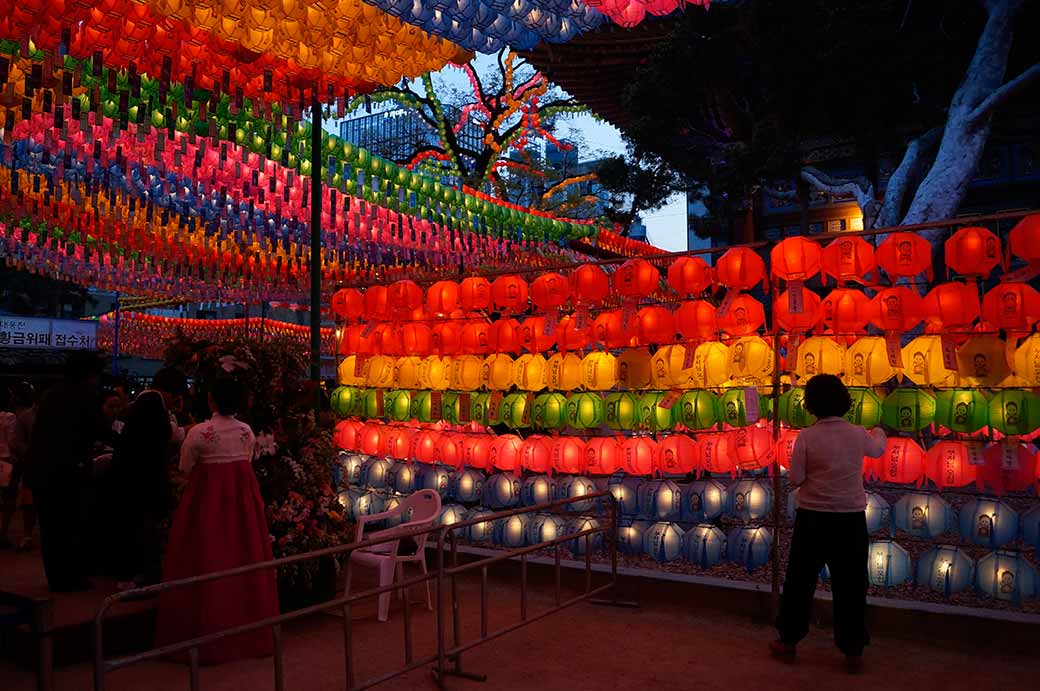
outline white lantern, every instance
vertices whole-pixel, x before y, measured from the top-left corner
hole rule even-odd
[[[768,516],[772,508],[773,500],[772,488],[765,482],[754,480],[741,480],[732,484],[727,488],[726,513],[733,518],[744,521],[761,520]]]
[[[1040,504],[1023,513],[1020,520],[1021,532],[1021,536],[1024,541],[1040,551]]]
[[[518,514],[495,520],[493,538],[494,544],[509,548],[516,548],[524,546],[527,532],[527,527],[530,520],[527,514]]]
[[[920,559],[917,566],[916,579],[917,586],[926,586],[947,596],[965,590],[972,584],[974,577],[975,563],[967,554],[957,547],[949,545],[941,545],[925,553]]]
[[[450,526],[465,520],[466,512],[466,508],[458,504],[449,504],[442,507],[436,521],[436,525],[441,526]]]
[[[868,533],[875,533],[882,529],[885,525],[890,520],[891,508],[890,504],[880,495],[874,492],[865,492],[867,502],[865,511]]]
[[[416,469],[409,463],[405,461],[396,461],[391,466],[387,475],[387,487],[391,488],[397,492],[405,495],[413,493],[417,489],[418,479]]]
[[[709,524],[701,524],[693,527],[684,535],[684,552],[686,560],[702,569],[710,568],[720,563],[725,556],[727,549],[727,542],[725,534],[716,526]]]
[[[724,512],[727,499],[727,489],[721,482],[712,479],[695,481],[681,486],[681,520],[694,523],[714,521],[720,517]]]
[[[342,475],[342,484],[354,486],[360,485],[362,480],[361,468],[367,457],[359,454],[355,454],[339,451],[338,458]]]
[[[469,542],[480,543],[492,542],[494,531],[494,522],[489,520],[485,520],[469,526],[468,535]],[[475,509],[469,513],[468,518],[472,520],[492,515],[492,511],[484,509]]]
[[[868,551],[868,576],[871,584],[880,587],[890,587],[904,584],[912,579],[912,564],[910,554],[903,548],[894,542],[887,540],[871,542]]]
[[[643,550],[643,537],[646,531],[652,525],[649,521],[636,520],[634,521],[621,521],[618,528],[618,550],[624,554],[632,556],[641,554]]]
[[[556,500],[576,499],[598,492],[595,483],[589,478],[582,476],[569,476],[557,485],[555,495]],[[570,512],[579,513],[594,511],[597,502],[594,498],[569,502],[563,508]]]
[[[450,481],[450,475],[451,471],[447,466],[435,465],[424,466],[421,472],[421,476],[419,482],[419,489],[431,489],[435,491],[444,499],[449,497]]]
[[[520,494],[521,502],[524,506],[533,506],[552,502],[555,495],[555,485],[551,478],[545,475],[535,475],[527,478],[523,481]]]
[[[362,481],[364,485],[370,489],[377,490],[387,488],[387,481],[392,462],[385,458],[372,457],[363,463],[361,469]]]
[[[975,572],[975,586],[978,591],[997,599],[1019,603],[1023,600],[1036,597],[1038,581],[1037,570],[1020,553],[998,550],[979,559]]]
[[[618,504],[618,512],[623,515],[635,515],[638,511],[638,490],[644,480],[640,478],[625,476],[622,472],[612,476],[608,482],[608,488]]]
[[[519,504],[520,500],[521,482],[511,473],[497,473],[490,476],[485,484],[483,494],[483,502],[491,508],[500,510],[513,507]]]
[[[472,469],[456,470],[450,474],[449,479],[450,494],[457,501],[465,503],[472,503],[480,501],[484,490],[485,476],[478,470]]]
[[[554,514],[541,513],[535,515],[530,521],[527,526],[527,533],[526,540],[529,545],[533,545],[554,540],[566,534],[566,521],[562,518]]]
[[[732,529],[727,536],[729,561],[743,565],[750,572],[762,566],[768,562],[772,546],[772,533],[765,527],[745,527]]]

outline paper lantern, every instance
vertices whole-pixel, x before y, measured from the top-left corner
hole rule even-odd
[[[655,441],[648,437],[631,437],[621,442],[621,468],[628,474],[638,476],[646,476],[651,474],[656,466],[657,446]]]
[[[513,384],[513,360],[509,355],[498,353],[488,356],[483,362],[481,376],[483,385],[490,390],[508,390]]]
[[[670,287],[682,296],[702,294],[712,284],[713,278],[711,267],[701,257],[687,256],[680,256],[673,260],[667,271],[667,280]]]
[[[762,520],[771,513],[773,501],[773,493],[768,484],[755,480],[740,480],[729,487],[727,493],[727,500],[724,512],[732,518],[743,521]]]
[[[916,234],[908,232],[897,232],[889,234],[879,245],[875,254],[878,265],[882,268],[893,282],[898,278],[913,277],[926,272],[930,278],[932,268],[931,245],[926,239]]]
[[[521,481],[510,473],[497,473],[488,477],[484,484],[482,499],[491,509],[500,510],[520,505]]]
[[[778,403],[779,407],[778,414],[781,420],[786,424],[795,428],[803,428],[811,426],[816,422],[816,418],[804,406],[804,389],[797,387],[784,392],[779,398]]]
[[[450,360],[451,366],[449,377],[449,384],[451,388],[466,391],[476,390],[482,383],[482,372],[483,360],[473,355],[464,355],[455,357]]]
[[[556,341],[556,333],[546,334],[546,317],[527,317],[519,326],[520,346],[530,352],[535,353],[544,352],[552,348]]]
[[[423,359],[419,367],[419,383],[421,387],[439,391],[446,390],[451,382],[452,362],[451,358],[432,355]]]
[[[1040,386],[1040,333],[1034,333],[1024,340],[1015,351],[1014,360],[1014,366],[1015,374],[1034,386]]]
[[[952,530],[954,526],[955,513],[947,502],[935,494],[919,492],[909,492],[901,497],[893,507],[893,520],[895,527],[906,532],[915,537],[934,539]]]
[[[838,288],[831,291],[821,302],[821,317],[824,324],[840,335],[859,334],[864,332],[867,323],[871,317],[871,302],[861,290],[842,288]]]
[[[387,299],[392,314],[403,317],[414,311],[422,305],[424,297],[423,290],[413,281],[405,279],[394,282],[387,288]]]
[[[792,236],[782,240],[773,247],[770,254],[770,268],[772,276],[787,281],[805,281],[820,272],[822,251],[819,244],[802,236]]]
[[[527,530],[530,519],[529,514],[518,514],[495,520],[492,539],[495,545],[508,548],[519,548],[525,545]]]
[[[710,568],[720,563],[725,556],[727,549],[727,542],[725,534],[717,527],[710,524],[701,524],[695,526],[685,533],[684,540],[684,555],[687,561],[696,566],[703,569]]]
[[[920,557],[917,567],[916,584],[944,594],[948,596],[965,590],[974,582],[975,563],[967,554],[955,546],[941,545],[930,550]]]
[[[858,338],[846,351],[844,371],[845,375],[844,379],[848,385],[866,387],[875,386],[885,383],[895,375],[895,370],[890,363],[885,339],[878,337],[868,337]]]
[[[887,501],[880,495],[874,492],[865,491],[866,502],[865,515],[868,533],[872,534],[878,532],[889,522],[891,513],[891,507]]]
[[[394,373],[394,367],[396,363],[396,359],[389,356],[378,355],[370,358],[364,364],[366,385],[370,387],[381,388],[387,388],[393,385]]]
[[[1037,461],[1031,449],[1022,444],[1006,441],[991,444],[983,453],[984,465],[978,468],[977,484],[979,488],[987,487],[993,492],[999,495],[1007,491],[1023,491],[1037,483],[1036,470]]]
[[[619,525],[618,532],[618,543],[617,548],[619,552],[631,556],[642,554],[643,550],[643,538],[648,528],[652,525],[649,521],[635,520]]]
[[[771,429],[758,426],[735,429],[727,433],[729,450],[736,467],[747,470],[753,470],[770,466],[773,462],[774,446]]]
[[[462,435],[463,442],[462,447],[463,462],[466,466],[478,469],[487,470],[491,469],[490,458],[490,452],[493,445],[493,438],[488,435],[482,434],[474,434],[472,435]]]
[[[562,274],[551,272],[539,276],[531,283],[530,290],[531,302],[540,310],[545,311],[558,308],[566,303],[570,295],[570,288],[569,281]]]
[[[1027,435],[1034,431],[1040,424],[1040,400],[1026,390],[1016,389],[1004,389],[994,394],[989,402],[988,409],[989,425],[1003,434],[1008,435]]]
[[[401,494],[407,495],[413,493],[417,488],[418,478],[414,467],[405,461],[396,461],[391,466],[386,475],[386,486]]]
[[[355,289],[346,288],[338,290],[334,293],[331,299],[330,304],[331,309],[334,314],[342,319],[353,320],[359,319],[364,313],[364,295]]]
[[[674,315],[670,310],[657,306],[640,308],[636,316],[636,327],[637,337],[641,345],[662,345],[674,342],[676,335],[676,328]]]
[[[975,587],[977,591],[994,598],[1020,604],[1025,599],[1037,597],[1038,578],[1037,571],[1022,554],[1012,551],[998,550],[983,557],[978,561],[975,571]]]
[[[557,393],[544,393],[535,398],[532,405],[531,422],[536,428],[549,430],[565,428],[567,421],[567,399],[564,395]]]
[[[560,321],[556,329],[555,334],[559,350],[564,351],[578,351],[583,349],[588,346],[591,330],[588,326],[578,329],[578,320],[576,316],[565,316]]]
[[[662,405],[669,394],[658,391],[651,391],[644,394],[639,400],[639,414],[641,427],[655,432],[672,429],[675,423],[672,408],[667,408]]]
[[[617,504],[619,514],[626,515],[635,515],[638,511],[638,490],[645,480],[637,477],[628,477],[621,473],[617,473],[608,479],[608,490]]]
[[[964,487],[976,482],[977,476],[977,466],[984,463],[982,442],[945,440],[937,443],[928,451],[925,470],[926,477],[939,489],[947,487]]]
[[[348,493],[350,500],[349,513],[351,518],[356,521],[365,516],[377,514],[383,512],[383,500],[381,495],[373,492],[362,493],[357,490],[349,490]]]
[[[554,472],[558,473],[573,474],[583,472],[585,465],[585,442],[578,438],[567,436],[553,439],[551,444],[552,464]]]
[[[362,475],[361,470],[366,458],[358,454],[351,454],[340,452],[337,458],[342,484],[347,485],[360,485],[362,481]]]
[[[357,355],[350,355],[341,362],[337,369],[337,380],[339,384],[346,386],[364,386],[366,382],[366,378],[364,375],[364,366],[356,375],[357,367]]]
[[[766,279],[766,269],[764,260],[754,251],[745,247],[733,247],[726,251],[716,262],[716,274],[719,283],[731,289],[740,290],[748,290]]]
[[[597,492],[595,484],[586,477],[575,475],[563,479],[556,487],[555,500],[578,499],[563,506],[567,511],[578,513],[594,511],[597,499],[579,499]]]
[[[450,526],[462,522],[466,519],[466,508],[457,504],[447,504],[441,508],[434,525],[441,527]]]
[[[683,369],[686,357],[686,348],[680,345],[672,345],[659,348],[651,358],[652,368],[651,386],[659,389],[688,388],[693,384],[689,371]]]
[[[694,353],[691,382],[695,388],[712,388],[721,386],[728,380],[731,357],[731,351],[723,344],[716,341],[709,341],[698,345]]]
[[[1008,236],[1008,243],[1011,254],[1028,261],[1040,259],[1040,214],[1031,214],[1024,217],[1013,227]]]
[[[1040,318],[1040,293],[1027,283],[1019,282],[999,283],[985,294],[982,301],[982,317],[995,328],[1002,329],[1014,334],[1022,334],[1029,333],[1033,326]]]
[[[552,469],[552,451],[549,438],[541,435],[532,435],[523,440],[521,451],[521,463],[524,470],[536,473],[549,473]]]
[[[609,293],[610,287],[610,280],[608,276],[598,265],[584,265],[576,268],[571,274],[571,286],[574,297],[579,304],[597,304],[603,301]]]
[[[743,566],[750,572],[768,563],[772,547],[772,533],[765,527],[743,527],[731,529],[727,535],[728,548],[727,552],[729,561]]]
[[[341,420],[334,429],[333,440],[337,447],[349,451],[356,451],[360,449],[361,443],[361,437],[365,426],[361,420]]]
[[[922,301],[921,310],[927,325],[931,329],[964,330],[976,320],[982,312],[977,286],[958,282],[950,282],[937,285],[931,289]]]
[[[1002,252],[1000,239],[991,231],[982,227],[966,227],[957,231],[946,240],[944,245],[945,261],[948,269],[960,274],[985,277],[1001,262]]]
[[[525,354],[518,357],[513,364],[513,381],[517,388],[526,391],[537,391],[545,387],[547,363],[544,357],[539,354]]]
[[[1018,513],[1003,501],[982,497],[971,497],[958,511],[958,521],[960,534],[963,539],[973,544],[994,548],[1002,547],[1017,538],[1019,523]]]
[[[719,331],[717,321],[715,306],[704,300],[684,301],[675,312],[675,318],[676,328],[683,338],[692,341],[697,341],[713,339],[717,337]]]
[[[1036,505],[1023,513],[1020,519],[1020,531],[1022,539],[1028,544],[1040,551],[1040,505]]]
[[[618,310],[600,312],[594,321],[590,330],[590,339],[595,343],[599,343],[608,348],[620,348],[630,345],[634,340],[630,328],[626,328],[622,318],[622,313]]]
[[[849,392],[852,404],[845,417],[850,423],[862,426],[870,429],[880,424],[882,412],[882,400],[869,389],[852,387]]]
[[[717,421],[717,399],[711,392],[704,390],[692,390],[684,393],[673,407],[673,415],[677,424],[680,424],[689,429],[697,430],[706,429],[713,426]]]
[[[678,558],[682,554],[684,533],[681,527],[677,523],[659,522],[649,526],[643,534],[643,553],[660,563],[670,562]]]
[[[468,277],[461,282],[459,288],[459,302],[463,309],[470,312],[488,309],[491,303],[491,285],[487,279],[482,277]]]
[[[422,359],[416,356],[397,357],[394,365],[393,382],[395,386],[401,389],[414,389],[421,387],[420,378],[420,371]]]
[[[639,509],[639,517],[655,521],[670,521],[679,519],[681,501],[680,488],[674,482],[667,480],[652,480],[644,483],[640,486],[637,494]]]
[[[401,422],[408,421],[411,417],[411,395],[409,391],[401,390],[392,390],[386,392],[384,399],[384,415],[390,419]]]
[[[695,440],[685,435],[677,434],[669,436],[658,442],[658,461],[659,471],[666,476],[686,475],[694,470],[697,457],[697,446]]]
[[[474,355],[484,355],[490,352],[491,346],[491,325],[485,322],[472,321],[463,326],[461,334],[460,350],[464,353]]]
[[[452,281],[437,281],[426,290],[426,307],[432,315],[441,317],[448,316],[457,309],[459,305],[460,289],[459,285]]]
[[[942,341],[940,336],[928,335],[916,337],[904,347],[901,354],[903,365],[901,372],[914,383],[920,386],[931,386],[944,387],[956,384],[956,371],[946,368],[942,353]]]
[[[571,394],[567,399],[567,421],[570,426],[580,430],[587,429],[595,429],[602,425],[605,419],[605,410],[603,398],[597,393],[587,392],[583,393]]]
[[[737,339],[730,344],[728,351],[728,367],[730,375],[733,379],[739,382],[758,384],[771,380],[774,367],[774,352],[767,342],[758,336],[746,336]]]
[[[781,431],[776,443],[776,460],[782,469],[789,469],[793,452],[794,444],[797,438],[799,430],[795,429],[785,428]]]
[[[479,522],[471,524],[468,529],[467,539],[471,542],[478,543],[487,543],[492,542],[494,534],[494,520],[484,520]],[[494,512],[482,509],[477,509],[470,512],[467,520],[474,520],[491,516]]]
[[[489,347],[492,352],[505,353],[520,353],[521,332],[520,323],[515,319],[509,318],[507,319],[500,319],[492,323],[488,335]]]
[[[626,261],[618,267],[611,277],[612,286],[615,292],[624,297],[633,298],[640,298],[648,296],[658,289],[660,277],[657,269],[645,259],[634,258]]]
[[[640,421],[640,397],[636,394],[625,392],[615,392],[606,396],[604,400],[604,420],[609,427],[614,430],[633,430]]]
[[[925,453],[915,441],[909,438],[899,437],[888,437],[886,447],[881,456],[873,459],[870,464],[872,476],[879,481],[901,484],[911,484],[918,483],[924,475],[924,467]]]
[[[782,330],[792,332],[803,332],[808,331],[816,327],[822,318],[821,299],[814,291],[803,287],[801,291],[801,304],[799,312],[791,312],[791,302],[792,294],[790,290],[783,292],[773,301],[773,318],[777,327]]]
[[[419,472],[419,489],[429,489],[438,493],[442,499],[447,499],[451,496],[449,492],[450,486],[450,479],[451,469],[446,466],[438,465],[424,465]]]
[[[361,430],[359,437],[359,446],[363,454],[370,456],[385,455],[384,426],[373,423],[366,423]]]
[[[416,420],[423,422],[432,422],[432,392],[428,391],[417,391],[410,395],[410,418]]]
[[[743,427],[750,424],[747,414],[746,391],[742,388],[732,388],[725,391],[717,400],[717,408],[716,415],[719,421],[733,427]],[[764,404],[765,399],[759,399],[760,404]]]
[[[868,548],[868,576],[870,584],[879,587],[893,587],[905,584],[911,580],[913,576],[911,557],[905,549],[893,541],[887,540],[871,542]]]
[[[546,384],[549,389],[556,391],[570,391],[580,388],[582,373],[582,360],[580,356],[574,353],[556,353],[549,358],[547,362]]]
[[[493,421],[489,419],[489,413],[491,394],[485,393],[475,393],[470,395],[470,417],[471,421],[477,424],[486,426],[492,424],[497,424],[497,419]]]
[[[1007,363],[1006,342],[993,334],[979,334],[969,337],[957,350],[958,373],[963,384],[980,387],[995,387],[1012,373]]]
[[[453,472],[449,477],[449,495],[457,501],[465,503],[472,503],[480,501],[482,497],[485,480],[483,473],[473,469],[465,469]]]
[[[754,333],[765,324],[765,313],[763,305],[756,299],[748,295],[741,294],[733,300],[725,314],[717,314],[717,325],[725,333],[730,336],[736,337],[749,335]]]
[[[870,302],[869,309],[869,321],[882,331],[903,332],[911,330],[921,322],[923,315],[923,302],[919,295],[909,288],[901,286],[880,289]]]
[[[731,452],[729,435],[722,433],[705,434],[698,437],[698,458],[697,467],[699,471],[716,475],[734,475],[736,470],[735,455]]]
[[[595,391],[601,391],[613,388],[617,385],[617,362],[615,357],[607,352],[591,352],[582,359],[582,368],[581,383],[584,388]]]
[[[527,394],[515,393],[504,396],[499,407],[498,421],[513,429],[518,429],[525,428],[530,426],[530,418],[527,412]]]
[[[651,385],[652,377],[652,359],[648,351],[644,349],[630,349],[620,354],[617,358],[618,373],[617,378],[620,385],[624,388],[630,390],[642,390],[647,388]]]
[[[728,500],[726,486],[717,480],[710,479],[695,481],[681,486],[681,520],[688,522],[703,522],[716,520],[724,513]]]
[[[386,454],[388,457],[396,459],[412,459],[412,441],[415,436],[417,431],[409,427],[391,425],[386,427],[384,435],[384,442]]]
[[[432,429],[422,429],[412,437],[412,446],[411,453],[415,460],[421,463],[430,464],[438,463],[441,446],[441,434],[438,430]]]
[[[587,536],[574,538],[567,543],[568,549],[576,556],[580,557],[601,550],[603,541],[603,533],[599,532]],[[601,527],[598,520],[588,517],[576,517],[567,522],[566,533],[571,534],[578,534],[588,530],[595,530]]]
[[[334,389],[330,397],[330,404],[332,409],[337,415],[346,416],[353,414],[360,399],[359,391],[356,387],[340,386]]]
[[[936,411],[936,398],[923,390],[903,388],[899,388],[894,390],[885,397],[882,410],[882,420],[885,425],[892,429],[905,434],[912,434],[932,424]]]
[[[622,452],[616,439],[612,437],[593,437],[586,442],[584,451],[585,463],[585,471],[594,475],[611,475],[619,469],[622,458]]]
[[[830,276],[840,283],[851,280],[862,283],[865,277],[873,271],[877,265],[874,248],[871,244],[861,237],[839,237],[823,248],[820,261],[823,278]]]
[[[368,320],[373,321],[383,321],[389,318],[390,314],[388,299],[388,291],[386,286],[377,285],[373,285],[366,290],[364,296],[365,315]]]
[[[794,364],[796,373],[799,378],[808,379],[817,374],[840,374],[843,370],[846,352],[845,348],[832,338],[823,336],[813,336],[806,339],[799,344]]]
[[[457,392],[449,391],[443,393],[441,405],[441,419],[449,424],[456,425],[462,423],[462,418],[461,414],[462,408],[461,404],[462,398],[461,394]]]
[[[551,478],[545,475],[534,475],[526,478],[521,485],[520,496],[521,504],[525,506],[532,506],[544,504],[552,502],[555,496],[555,485]]]
[[[521,312],[527,308],[528,298],[528,283],[517,275],[505,275],[495,279],[491,286],[491,300],[493,308],[505,312]]]
[[[512,471],[521,468],[522,451],[524,442],[517,435],[499,435],[492,446],[490,453],[490,463],[493,468],[506,471]]]
[[[988,401],[979,391],[971,389],[948,389],[936,392],[935,423],[954,432],[971,433],[978,431],[988,424]]]

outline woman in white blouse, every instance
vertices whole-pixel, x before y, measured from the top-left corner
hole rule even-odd
[[[164,580],[169,581],[273,559],[262,497],[251,465],[256,440],[250,427],[236,419],[245,395],[241,384],[232,378],[213,381],[209,396],[212,419],[192,427],[181,446],[180,470],[188,476],[188,484],[175,513],[164,570]],[[278,611],[276,575],[273,568],[163,592],[160,598],[158,618],[158,644],[166,645],[276,615]],[[201,663],[213,664],[241,658],[271,655],[273,644],[270,630],[266,628],[222,640],[199,649]]]

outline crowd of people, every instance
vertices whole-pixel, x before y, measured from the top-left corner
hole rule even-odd
[[[0,548],[31,551],[38,521],[40,553],[49,590],[57,593],[90,590],[99,577],[114,578],[120,590],[190,577],[272,559],[272,552],[263,503],[251,463],[256,445],[252,429],[234,417],[247,405],[243,386],[231,376],[206,383],[206,394],[195,396],[184,373],[172,368],[160,369],[147,388],[133,395],[124,381],[100,390],[100,358],[94,353],[71,353],[62,380],[38,397],[28,382],[0,388],[0,489],[3,502]],[[166,645],[270,616],[278,613],[276,573],[265,570],[165,591],[159,597],[157,642]],[[270,630],[228,638],[200,650],[200,661],[210,663],[269,654],[272,644]],[[22,537],[15,545],[7,536],[16,513],[22,512]]]

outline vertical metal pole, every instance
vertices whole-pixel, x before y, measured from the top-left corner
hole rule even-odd
[[[118,375],[119,339],[120,323],[121,319],[120,306],[120,295],[117,291],[116,296],[114,323],[113,352],[112,360],[111,371],[113,376]]]
[[[268,304],[266,299],[261,302],[261,312],[259,332],[259,341],[262,346],[264,339],[265,324]]]
[[[190,687],[191,691],[197,691],[201,688],[200,681],[200,671],[199,652],[198,647],[194,646],[189,649],[189,661],[190,667],[189,671],[190,677]]]
[[[320,382],[321,366],[321,337],[320,333],[321,321],[321,261],[322,257],[321,224],[322,196],[321,184],[323,171],[322,160],[322,117],[318,95],[317,82],[312,88],[311,155],[312,174],[310,199],[311,207],[310,289],[310,378],[316,385]],[[317,401],[320,402],[320,388],[316,386]]]
[[[770,612],[771,618],[775,621],[779,613],[780,589],[780,577],[781,511],[783,485],[778,457],[774,457],[774,461],[771,467],[773,491],[772,521],[774,528],[773,548],[771,552],[771,587]],[[774,363],[772,399],[773,429],[773,442],[775,450],[780,434],[779,401],[781,376],[780,369],[780,336],[774,313],[773,324],[773,335]],[[772,288],[775,296],[778,288],[774,281]],[[792,361],[794,354],[789,353],[788,362]]]
[[[250,305],[248,301],[244,303],[244,335],[247,340],[250,336]]]

